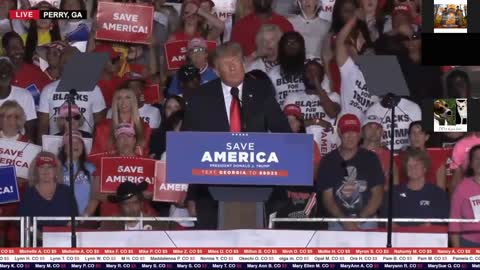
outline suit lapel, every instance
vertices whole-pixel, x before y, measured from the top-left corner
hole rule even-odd
[[[212,105],[214,106],[213,111],[218,112],[218,114],[216,114],[219,127],[222,131],[229,131],[230,129],[225,103],[225,99],[223,94],[223,90],[220,78],[218,81],[217,79],[216,87],[214,87],[215,91],[212,98],[215,102]],[[206,120],[210,122],[210,119]]]

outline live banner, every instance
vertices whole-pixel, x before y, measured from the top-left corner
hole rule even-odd
[[[155,181],[153,197],[153,201],[159,201],[166,202],[179,203],[183,202],[186,197],[188,189],[188,185],[184,184],[166,183],[166,165],[165,161],[157,161],[155,169]]]
[[[20,200],[18,187],[15,170],[15,166],[1,166],[0,169],[0,204],[4,204],[8,203],[17,202]]]
[[[42,147],[44,151],[47,151],[53,153],[53,154],[58,155],[60,149],[63,145],[63,136],[46,135],[42,135]],[[87,155],[91,152],[93,140],[90,138],[83,138],[85,150]]]
[[[129,181],[139,185],[142,182],[147,182],[149,185],[147,191],[154,192],[154,184],[155,164],[156,160],[143,158],[129,157],[103,157],[101,160],[100,191],[103,193],[115,193],[119,185],[125,181]]]
[[[210,132],[167,132],[167,154],[168,158],[166,175],[167,183],[198,184],[262,185],[286,185],[309,186],[313,185],[313,139],[311,134],[276,133],[244,133]]]
[[[97,12],[97,23],[98,27],[96,33],[96,39],[119,42],[144,44],[148,44],[152,34],[153,22],[153,17],[154,11],[153,6],[107,2],[99,2]]]
[[[21,178],[28,179],[29,177],[29,170],[31,163],[36,156],[42,149],[40,146],[29,143],[8,140],[4,139],[0,139],[0,166],[5,165],[10,165],[15,166],[16,172],[16,176]]]
[[[165,44],[164,47],[167,64],[167,69],[171,71],[180,69],[186,63],[188,43],[188,40],[179,40],[177,41],[172,41]],[[214,41],[206,41],[207,45],[209,51],[215,50],[217,43]]]

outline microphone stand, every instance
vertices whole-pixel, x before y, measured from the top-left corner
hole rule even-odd
[[[75,98],[77,94],[76,90],[71,89],[67,95],[68,113],[68,127],[69,135],[68,133],[69,147],[69,178],[71,198],[72,198],[71,203],[72,212],[71,217],[71,248],[77,248],[76,225],[76,214],[73,210],[77,208],[76,204],[75,193],[75,189],[74,185],[75,183],[74,174],[73,153],[73,149],[72,144],[73,146],[72,121],[72,111],[71,113],[72,106],[75,102]]]
[[[390,140],[390,160],[389,179],[388,183],[389,187],[388,192],[388,211],[387,232],[387,248],[392,248],[393,213],[393,197],[394,175],[393,167],[394,163],[394,146],[395,114],[395,108],[397,105],[397,100],[400,98],[391,93],[389,93],[383,98],[382,102],[382,106],[387,107],[385,108],[391,109],[391,123],[390,129],[391,133]]]

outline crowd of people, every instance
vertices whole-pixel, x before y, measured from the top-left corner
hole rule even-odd
[[[333,10],[316,0],[290,0],[295,13],[281,15],[273,9],[274,0],[237,0],[235,13],[223,22],[213,11],[215,4],[212,0],[184,0],[179,13],[163,0],[112,1],[154,6],[155,13],[150,44],[143,45],[96,40],[95,1],[89,19],[77,21],[40,20],[24,22],[8,19],[8,11],[14,9],[55,9],[46,0],[30,7],[27,1],[6,0],[0,2],[0,29],[2,52],[0,59],[0,139],[41,145],[44,134],[64,137],[58,155],[42,150],[32,162],[29,179],[17,178],[21,196],[20,202],[0,205],[0,215],[7,216],[153,216],[197,217],[197,222],[162,223],[130,222],[83,223],[78,225],[96,229],[119,230],[166,229],[216,229],[218,205],[204,185],[190,185],[186,199],[175,204],[155,202],[144,184],[122,183],[114,195],[101,193],[99,181],[102,170],[97,156],[145,157],[166,161],[166,133],[171,131],[278,132],[312,134],[314,139],[314,177],[311,187],[275,187],[266,208],[266,215],[277,211],[277,217],[347,217],[365,218],[387,216],[387,191],[393,188],[394,216],[406,218],[480,218],[476,198],[480,193],[480,133],[434,133],[423,129],[420,106],[424,99],[441,97],[468,98],[472,95],[469,75],[463,71],[421,65],[421,17],[422,1],[334,0]],[[394,148],[396,159],[392,168],[390,160],[391,121],[386,97],[369,92],[367,77],[356,62],[357,57],[374,57],[378,55],[396,55],[410,94],[392,99],[397,109]],[[66,93],[56,91],[65,66],[77,53],[100,52],[110,56],[93,91],[79,92],[69,118]],[[478,246],[480,242],[480,224],[450,223],[451,246]],[[188,40],[187,63],[175,72],[166,69],[164,44],[176,40]],[[278,224],[278,228],[299,228],[341,230],[378,229],[385,225],[372,222],[336,222],[325,224]],[[2,221],[0,232],[1,245],[18,246],[18,225]],[[143,90],[151,84],[159,85],[161,101],[148,105]],[[87,6],[83,0],[60,0],[60,10],[84,10]],[[69,192],[70,178],[68,163],[74,162],[75,199]],[[413,224],[395,223],[395,227],[410,226],[428,227],[438,225],[426,222]],[[452,152],[439,161],[434,150],[451,148]],[[71,225],[59,221],[39,223],[39,227]],[[216,41],[217,48],[210,51],[206,41]],[[85,142],[86,138],[94,140],[90,153]],[[392,170],[394,187],[388,184]],[[78,42],[87,44],[83,49]]]

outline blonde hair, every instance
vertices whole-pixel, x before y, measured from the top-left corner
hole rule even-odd
[[[116,129],[121,122],[120,117],[118,105],[118,99],[121,93],[126,93],[130,98],[131,102],[130,107],[131,105],[131,120],[135,130],[136,138],[136,144],[139,146],[144,147],[146,142],[145,137],[145,133],[143,125],[143,121],[140,117],[138,106],[138,101],[136,95],[134,91],[128,88],[122,88],[117,90],[114,94],[112,102],[112,127],[110,137],[110,141],[111,143],[115,142],[115,138],[114,133]]]
[[[36,165],[37,161],[41,156],[45,156],[50,157],[54,159],[57,165],[56,168],[57,169],[56,178],[58,184],[63,184],[64,181],[63,176],[63,171],[62,166],[57,156],[50,152],[44,151],[41,152],[37,154],[37,155],[32,161],[29,165],[29,177],[28,182],[30,186],[35,186],[39,181],[38,169]]]
[[[264,35],[267,33],[272,33],[276,34],[277,43],[277,45],[280,40],[283,34],[283,32],[279,26],[271,24],[265,24],[260,27],[260,28],[256,35],[256,43],[257,51],[259,52],[260,56],[263,56],[264,52]]]
[[[10,111],[15,110],[16,115],[18,116],[17,123],[17,129],[19,133],[24,129],[24,126],[26,122],[26,115],[22,107],[15,101],[11,100],[6,100],[0,107],[0,117],[2,117],[2,124],[0,124],[0,128],[4,128],[2,127],[3,121],[3,117],[6,113]]]
[[[410,159],[414,159],[422,162],[426,171],[428,171],[429,170],[431,166],[431,162],[430,158],[426,152],[417,148],[409,147],[405,152],[401,160],[401,163],[406,175],[407,175],[407,164]]]

